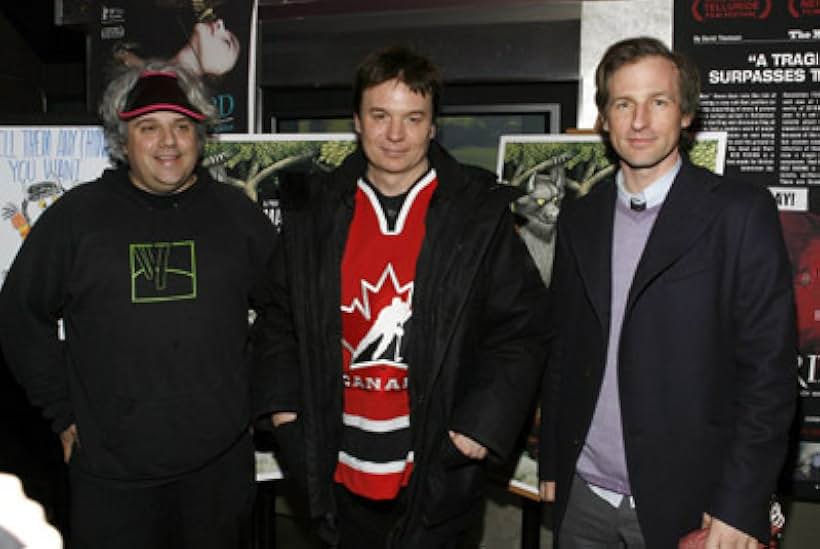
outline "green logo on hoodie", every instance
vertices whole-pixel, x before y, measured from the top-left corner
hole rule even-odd
[[[172,242],[138,243],[129,245],[129,253],[131,277],[131,303],[146,303],[195,299],[197,290],[196,276],[195,241]]]

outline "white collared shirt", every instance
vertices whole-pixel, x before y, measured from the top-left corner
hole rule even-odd
[[[629,496],[588,483],[587,484],[591,491],[615,508],[619,507],[625,497],[629,498],[629,502],[630,508],[634,509],[636,507],[634,497],[630,495]]]
[[[633,202],[645,204],[646,209],[662,204],[666,197],[682,165],[682,161],[680,156],[673,167],[658,179],[646,187],[643,191],[636,193],[632,193],[626,189],[622,170],[619,170],[616,175],[616,184],[618,192],[618,198],[629,208]]]

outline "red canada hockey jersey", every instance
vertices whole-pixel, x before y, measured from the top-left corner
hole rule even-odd
[[[393,499],[408,482],[413,468],[410,431],[407,365],[401,353],[410,334],[413,290],[416,262],[425,235],[425,219],[430,200],[437,183],[435,171],[431,171],[411,188],[399,211],[394,228],[390,230],[376,192],[363,181],[359,181],[355,199],[355,208],[341,265],[341,297],[344,399],[342,443],[334,479],[352,492],[374,500]]]

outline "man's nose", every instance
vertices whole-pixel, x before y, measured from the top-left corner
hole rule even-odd
[[[393,118],[390,122],[388,128],[388,138],[393,141],[399,141],[403,139],[404,135],[404,129],[403,120]]]
[[[648,125],[650,118],[649,106],[644,103],[640,103],[636,105],[633,113],[632,126],[635,129],[640,129]]]
[[[171,146],[175,145],[176,139],[175,133],[172,128],[160,128],[160,144],[167,146]]]

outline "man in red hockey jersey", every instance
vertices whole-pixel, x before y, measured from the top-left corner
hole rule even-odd
[[[404,48],[391,48],[370,54],[359,67],[354,84],[354,120],[360,147],[335,171],[325,176],[283,181],[281,200],[283,218],[278,277],[272,288],[276,305],[258,318],[256,350],[271,379],[257,380],[272,418],[286,468],[306,490],[311,515],[319,520],[327,542],[340,547],[454,547],[480,510],[486,458],[507,459],[529,414],[544,359],[545,290],[537,271],[515,231],[509,205],[518,191],[498,184],[491,173],[460,165],[434,141],[441,82],[437,68],[426,58]]]

